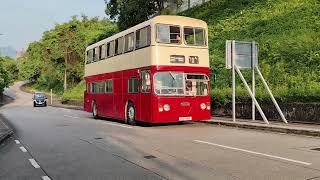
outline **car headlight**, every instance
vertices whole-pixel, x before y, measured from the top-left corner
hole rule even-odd
[[[169,111],[170,110],[170,106],[167,104],[166,103],[163,107],[163,108],[165,111]]]
[[[200,107],[202,110],[206,109],[206,104],[205,103],[201,103],[200,106]]]

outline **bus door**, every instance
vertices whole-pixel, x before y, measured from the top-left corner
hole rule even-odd
[[[152,110],[151,103],[151,75],[149,70],[142,70],[140,74],[141,83],[140,84],[141,87],[140,88],[141,93],[140,94],[140,109],[141,109],[139,113],[141,119],[139,120],[146,121],[150,121],[151,119],[151,108]]]

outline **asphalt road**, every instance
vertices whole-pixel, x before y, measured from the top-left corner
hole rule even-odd
[[[92,118],[91,114],[80,111],[52,107],[40,108],[33,108],[30,94],[20,92],[17,85],[10,91],[16,95],[16,101],[0,109],[0,113],[4,115],[15,131],[15,135],[10,139],[0,146],[0,179],[78,179],[164,179],[222,179],[306,179],[313,180],[320,179],[320,151],[312,150],[320,147],[320,138],[298,136],[222,127],[199,123],[192,123],[180,125],[171,125],[147,127],[135,126],[130,126],[119,122],[107,120],[96,120]]]

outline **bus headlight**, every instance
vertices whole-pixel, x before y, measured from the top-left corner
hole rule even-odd
[[[167,104],[166,103],[163,107],[163,108],[165,111],[169,111],[170,110],[170,106]]]
[[[200,106],[200,107],[202,110],[206,109],[206,104],[205,103],[201,103]]]

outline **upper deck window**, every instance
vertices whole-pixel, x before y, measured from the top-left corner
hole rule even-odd
[[[124,53],[123,52],[123,46],[124,42],[123,41],[123,37],[121,37],[115,40],[115,53],[116,55]]]
[[[151,38],[150,27],[149,25],[148,27],[146,27],[136,31],[136,49],[137,49],[149,46],[151,42]]]
[[[93,49],[91,49],[87,51],[87,64],[90,64],[93,60]]]
[[[207,44],[206,43],[205,30],[203,28],[185,27],[184,30],[184,39],[186,44],[189,45],[203,46]]]
[[[180,44],[181,42],[181,37],[180,28],[179,26],[171,25],[162,24],[158,24],[156,25],[157,33],[157,42],[161,43],[165,43]]]
[[[113,56],[115,51],[114,50],[114,41],[110,41],[112,42],[107,43],[107,57],[109,57]]]
[[[128,52],[133,50],[134,48],[134,33],[129,33],[131,34],[127,34],[125,37],[125,52]]]
[[[100,59],[99,55],[100,55],[99,51],[99,47],[96,47],[94,50],[94,61],[99,61]]]

